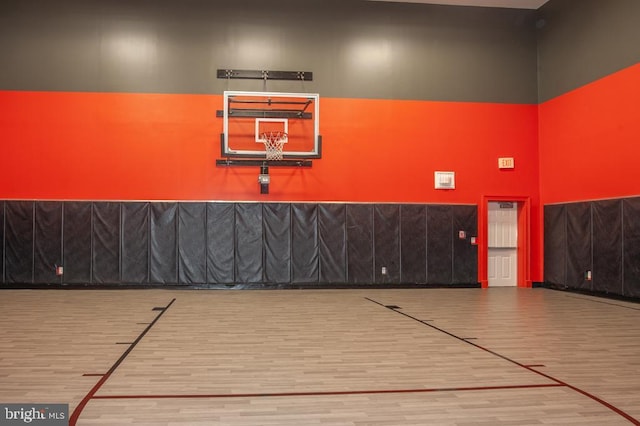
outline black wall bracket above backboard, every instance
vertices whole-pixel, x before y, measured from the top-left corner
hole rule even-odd
[[[306,71],[283,71],[261,70],[247,70],[225,69],[217,69],[217,78],[232,79],[248,79],[271,80],[288,80],[313,81],[313,73]]]
[[[262,100],[250,99],[252,100],[242,100],[232,96],[228,100],[227,110],[229,117],[266,118],[286,118],[309,119],[313,118],[313,112],[306,111],[313,102],[313,98],[295,101],[288,100],[284,101],[268,97]],[[216,110],[216,117],[224,117],[225,110]],[[284,106],[275,110],[273,107],[279,105]],[[246,107],[247,103],[256,107],[250,108]]]

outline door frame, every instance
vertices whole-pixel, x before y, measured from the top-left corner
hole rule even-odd
[[[517,283],[517,287],[532,288],[530,261],[530,247],[531,241],[530,234],[531,202],[530,197],[524,196],[491,196],[483,195],[479,207],[478,242],[478,280],[482,288],[488,288],[488,206],[489,202],[513,202],[517,203],[518,231],[517,252],[517,266],[518,272]]]

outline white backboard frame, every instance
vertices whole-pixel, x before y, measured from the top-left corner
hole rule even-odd
[[[319,118],[320,106],[320,96],[316,93],[262,92],[240,91],[225,91],[223,98],[224,107],[223,116],[222,153],[222,157],[230,157],[265,158],[266,154],[264,148],[260,146],[253,150],[245,150],[231,149],[229,141],[229,136],[230,100],[234,97],[262,97],[275,99],[290,98],[297,98],[311,100],[313,104],[313,109],[307,112],[312,114],[311,120],[313,121],[313,148],[308,151],[284,151],[283,158],[306,159],[321,158],[321,138],[319,130],[320,122]],[[282,118],[278,118],[260,117],[260,120],[269,120],[282,121]],[[260,137],[256,134],[256,142],[259,142]],[[256,120],[256,132],[259,126]]]

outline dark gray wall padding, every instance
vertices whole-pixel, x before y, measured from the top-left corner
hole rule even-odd
[[[593,290],[616,294],[622,294],[622,261],[623,257],[622,232],[622,200],[605,200],[593,202]]]
[[[237,203],[235,207],[236,220],[235,221],[235,239],[236,243],[235,262],[235,281],[238,283],[261,283],[263,280],[264,269],[263,244],[263,212],[262,205],[258,203],[254,204],[247,204]]]
[[[64,282],[74,284],[79,284],[92,282],[92,257],[91,253],[92,245],[92,203],[82,202],[69,202],[63,204],[63,248]]]
[[[544,278],[547,283],[558,285],[564,285],[567,281],[566,269],[567,263],[567,222],[566,205],[548,205],[544,207]]]
[[[427,250],[426,205],[401,205],[400,211],[401,231],[401,255],[400,259],[401,269],[401,283],[415,283],[422,284],[427,282]]]
[[[401,271],[401,265],[400,260],[401,254],[400,241],[400,206],[391,204],[374,205],[374,274],[376,283],[396,283],[400,281]],[[384,266],[386,274],[381,273]]]
[[[121,236],[122,270],[121,281],[125,283],[140,284],[149,283],[149,228],[150,224],[149,209],[149,203],[141,202],[129,202],[121,204],[121,212],[122,232]]]
[[[347,274],[348,282],[354,284],[364,284],[373,282],[374,278],[373,270],[374,266],[373,247],[373,206],[368,204],[366,205],[348,204],[347,207],[347,251],[348,265]]]
[[[235,269],[236,249],[235,228],[236,224],[235,217],[235,205],[231,203],[211,203],[207,205],[207,229],[206,233],[207,251],[207,282],[230,284],[235,282]]]
[[[451,283],[453,279],[453,210],[451,206],[445,205],[429,205],[427,208],[427,274],[428,282]]]
[[[203,284],[207,282],[207,203],[180,203],[178,206],[179,210],[178,221],[178,260],[179,282],[190,284]]]
[[[545,282],[572,289],[630,297],[640,297],[640,197],[550,205],[544,206],[545,240]],[[587,280],[586,271],[592,271],[592,280]]]
[[[62,264],[62,202],[41,202],[35,204],[35,225],[34,248],[34,283],[59,283],[60,279],[53,273],[56,266]]]
[[[346,218],[346,205],[342,204],[319,204],[318,207],[319,261],[319,281],[325,283],[345,283],[347,280],[347,241]]]
[[[566,206],[566,223],[567,255],[566,276],[567,284],[572,288],[588,290],[593,290],[592,281],[587,280],[586,274],[588,270],[592,270],[592,213],[590,204],[585,202],[580,203],[573,203]]]
[[[34,203],[25,201],[14,201],[6,203],[6,218],[5,239],[4,243],[5,249],[5,268],[6,282],[9,283],[31,282],[33,278],[33,254],[34,232]]]
[[[120,257],[121,219],[120,204],[113,202],[101,202],[93,204],[93,228],[92,249],[92,260],[93,282],[98,283],[111,283],[120,281]]]
[[[6,242],[4,237],[5,233],[5,205],[4,201],[0,201],[0,266],[0,283],[5,283],[5,242]]]
[[[266,283],[287,283],[291,282],[291,222],[290,205],[281,203],[268,203],[263,205],[263,228],[264,232],[263,239],[264,272],[263,281]]]
[[[468,239],[477,233],[477,208],[471,205],[421,205],[322,203],[242,203],[170,202],[0,201],[3,208],[4,285],[58,285],[76,284],[92,286],[144,285],[227,286],[259,285],[264,287],[353,285],[364,286],[407,284],[440,285],[477,285],[477,249]],[[55,265],[64,266],[64,276],[55,275]],[[468,238],[458,239],[459,230],[464,230]]]
[[[177,203],[161,202],[163,203],[151,203],[150,226],[150,281],[154,283],[160,283],[164,284],[177,283]]]
[[[319,270],[320,266],[319,257],[320,244],[319,240],[318,223],[318,205],[315,204],[295,203],[291,205],[291,281],[297,283],[319,283]]]
[[[636,197],[623,200],[623,251],[624,255],[623,262],[624,277],[623,284],[623,295],[631,297],[640,297],[640,197]]]

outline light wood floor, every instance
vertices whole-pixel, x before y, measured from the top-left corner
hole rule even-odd
[[[80,290],[76,291],[0,290],[0,403],[69,403],[79,425],[472,425],[576,424],[611,425],[640,424],[640,305],[542,289],[497,289],[240,291],[174,290]]]

